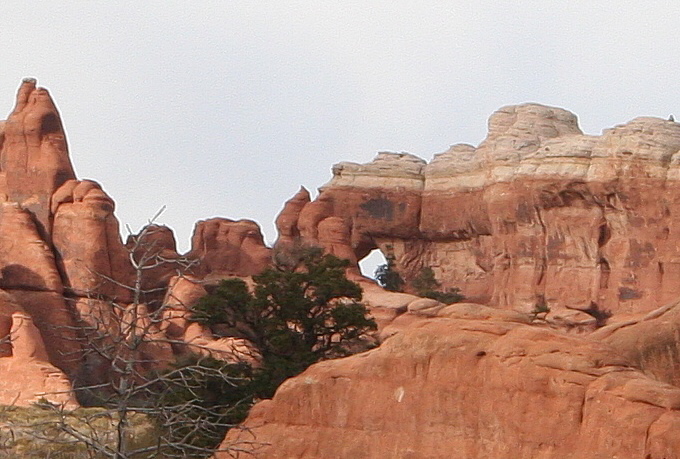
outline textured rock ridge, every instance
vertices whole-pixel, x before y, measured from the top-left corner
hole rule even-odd
[[[250,276],[258,273],[269,265],[271,257],[271,250],[265,246],[263,237],[258,224],[250,220],[243,220],[235,221],[224,218],[215,218],[197,222],[192,239],[192,248],[187,257],[201,260],[198,269],[202,276]]]
[[[114,202],[96,181],[77,179],[70,161],[66,137],[59,113],[47,90],[38,87],[35,79],[24,79],[18,91],[15,108],[5,121],[0,121],[0,368],[17,374],[13,381],[0,380],[0,404],[28,404],[43,396],[57,403],[71,405],[76,402],[68,391],[75,380],[80,385],[98,384],[107,378],[109,362],[88,356],[86,334],[96,330],[112,336],[122,331],[118,325],[128,317],[117,318],[113,304],[131,316],[137,330],[145,330],[157,340],[140,350],[145,360],[156,359],[151,366],[162,367],[180,355],[200,348],[218,358],[229,359],[228,350],[244,348],[244,344],[215,338],[200,327],[185,324],[189,309],[198,297],[186,294],[180,309],[174,303],[168,305],[167,323],[156,325],[149,316],[166,301],[172,302],[183,294],[166,291],[179,271],[191,274],[199,285],[209,276],[213,281],[225,276],[248,276],[257,273],[269,264],[270,249],[265,246],[259,227],[253,222],[214,219],[198,223],[191,252],[181,257],[177,252],[174,236],[169,228],[153,225],[128,238],[127,245],[122,242]],[[141,287],[146,293],[135,299],[132,287],[142,271]],[[166,334],[180,340],[174,348],[169,345]],[[175,334],[175,327],[185,327]]]
[[[647,377],[607,344],[527,324],[527,317],[468,303],[443,307],[427,317],[405,314],[394,322],[393,335],[377,349],[343,359],[318,363],[300,375],[283,383],[272,400],[261,402],[253,408],[243,430],[232,429],[223,445],[238,445],[247,451],[235,457],[290,458],[510,458],[527,457],[584,459],[622,457],[673,458],[680,449],[674,430],[680,423],[680,389]]]
[[[311,243],[353,262],[348,276],[362,283],[365,301],[380,325],[380,347],[352,357],[319,363],[281,386],[274,398],[257,404],[244,425],[250,430],[233,429],[224,442],[261,457],[344,457],[581,458],[640,457],[656,459],[678,457],[680,418],[680,329],[680,254],[679,250],[680,124],[654,118],[639,118],[595,136],[582,134],[575,116],[566,110],[533,104],[504,107],[490,117],[488,137],[477,147],[458,143],[428,162],[407,153],[381,153],[370,164],[339,163],[315,201],[303,187],[284,207],[276,222],[279,233],[277,248]],[[0,125],[0,373],[12,376],[0,378],[0,404],[27,405],[42,397],[68,407],[78,406],[70,387],[97,384],[110,376],[111,363],[88,352],[87,333],[99,333],[103,340],[145,332],[150,339],[140,349],[146,369],[158,370],[190,352],[229,361],[258,358],[254,349],[242,339],[217,336],[190,320],[191,308],[210,285],[226,277],[255,275],[269,265],[272,256],[255,221],[213,218],[197,223],[188,254],[178,254],[173,231],[160,225],[150,225],[122,242],[114,202],[97,182],[75,178],[59,114],[47,91],[30,78],[21,84],[13,112]],[[395,257],[402,276],[411,281],[423,267],[431,267],[443,287],[460,287],[468,298],[502,308],[470,303],[449,305],[407,293],[387,292],[360,274],[356,263],[376,248]],[[613,312],[613,322],[593,332],[568,333],[555,318],[575,311]],[[549,305],[554,317],[544,322],[527,313],[537,305]],[[129,287],[136,282],[154,293],[134,294]]]
[[[15,404],[22,405],[35,402],[42,397],[69,408],[76,407],[77,403],[71,392],[71,382],[62,370],[50,363],[53,358],[67,368],[70,362],[62,356],[55,353],[46,348],[43,336],[33,320],[34,315],[28,313],[12,294],[0,290],[0,373],[4,375],[0,383],[0,402],[4,404]],[[40,302],[47,307],[54,305],[47,302]],[[43,322],[46,318],[37,315]],[[65,346],[59,346],[63,350]]]
[[[279,226],[280,232],[311,243],[319,243],[318,229],[324,218],[339,217],[346,221],[352,251],[359,260],[375,248],[395,256],[399,271],[408,282],[424,267],[431,267],[444,288],[459,287],[468,298],[484,303],[527,311],[544,302],[556,313],[597,308],[621,315],[649,311],[680,295],[679,235],[678,230],[680,175],[680,123],[654,118],[639,118],[603,132],[600,136],[584,135],[579,128],[576,116],[565,110],[532,103],[501,108],[490,117],[488,137],[478,146],[456,144],[427,163],[407,153],[380,153],[373,162],[363,165],[342,162],[333,168],[333,179],[321,189],[318,198],[293,215],[293,208],[285,208],[287,222],[297,221],[297,228]]]

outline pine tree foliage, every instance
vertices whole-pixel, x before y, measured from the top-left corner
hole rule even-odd
[[[380,286],[389,291],[402,292],[405,283],[401,276],[397,270],[394,255],[387,254],[386,263],[378,266],[375,271],[375,278]]]
[[[434,299],[446,304],[450,304],[462,301],[465,297],[460,292],[459,288],[450,288],[446,291],[440,291],[441,284],[436,279],[433,269],[429,267],[423,267],[417,276],[412,280],[412,285],[418,295],[424,297]]]
[[[194,319],[208,325],[229,329],[233,335],[248,339],[258,350],[262,358],[261,367],[253,371],[252,390],[255,397],[269,398],[284,380],[297,374],[319,360],[351,354],[350,345],[366,332],[377,329],[375,321],[367,316],[367,308],[360,302],[362,295],[360,287],[344,275],[349,262],[327,254],[316,248],[305,248],[290,256],[276,258],[275,266],[253,277],[254,287],[251,291],[242,279],[226,279],[210,294],[200,300],[194,311]]]

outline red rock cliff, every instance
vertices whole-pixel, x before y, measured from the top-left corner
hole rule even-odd
[[[565,110],[533,104],[504,107],[490,117],[488,137],[477,147],[457,144],[428,163],[410,154],[381,153],[370,164],[341,163],[333,167],[333,179],[322,188],[317,200],[307,203],[300,194],[281,213],[279,228],[283,242],[293,237],[318,244],[320,223],[331,216],[345,219],[352,251],[359,260],[375,248],[396,255],[397,268],[408,281],[414,278],[422,267],[431,267],[444,288],[459,287],[469,299],[501,307],[528,311],[544,301],[554,312],[595,307],[618,314],[637,313],[654,309],[680,295],[680,237],[678,221],[680,217],[680,124],[655,118],[639,118],[595,136],[585,135],[578,128],[576,116]]]

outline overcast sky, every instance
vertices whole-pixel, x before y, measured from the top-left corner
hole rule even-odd
[[[276,238],[273,222],[285,201],[302,185],[314,191],[331,177],[330,166],[341,161],[369,162],[378,151],[407,151],[427,159],[458,142],[477,144],[485,137],[487,117],[501,106],[532,101],[562,107],[578,114],[583,131],[593,134],[641,115],[665,117],[674,112],[679,116],[680,1],[481,1],[195,1],[133,1],[12,1],[4,2],[0,14],[0,119],[10,113],[21,78],[31,76],[51,91],[63,117],[77,176],[97,180],[116,201],[119,220],[137,230],[164,204],[168,208],[159,220],[174,229],[181,250],[187,250],[195,221],[211,217],[248,218],[259,222],[269,244]]]

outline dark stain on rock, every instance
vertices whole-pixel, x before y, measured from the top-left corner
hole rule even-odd
[[[619,290],[619,299],[622,300],[638,299],[642,297],[642,293],[636,290],[626,287],[620,287]]]
[[[60,124],[59,119],[56,114],[49,114],[45,115],[41,121],[40,134],[44,135],[60,131],[61,127]]]
[[[598,245],[599,247],[603,247],[611,238],[611,231],[606,223],[599,226]]]
[[[609,262],[604,258],[600,258],[599,262],[600,274],[600,288],[605,289],[609,287],[609,280],[611,273],[611,268]]]
[[[542,190],[539,195],[538,199],[541,207],[545,209],[549,209],[559,207],[561,203],[559,197],[553,192],[549,190]]]
[[[559,193],[559,197],[561,201],[561,206],[587,207],[588,204],[584,195],[578,191],[574,190],[564,190]]]
[[[516,215],[518,222],[525,224],[529,224],[532,223],[534,214],[533,207],[528,204],[524,199],[518,205]]]
[[[635,268],[642,268],[648,266],[655,257],[656,251],[653,245],[649,242],[642,243],[634,239],[630,241],[629,251],[626,262],[627,262],[627,266]]]
[[[394,203],[387,199],[381,198],[375,198],[367,201],[360,205],[363,210],[367,211],[372,218],[383,219],[390,221],[393,220],[394,214]]]

